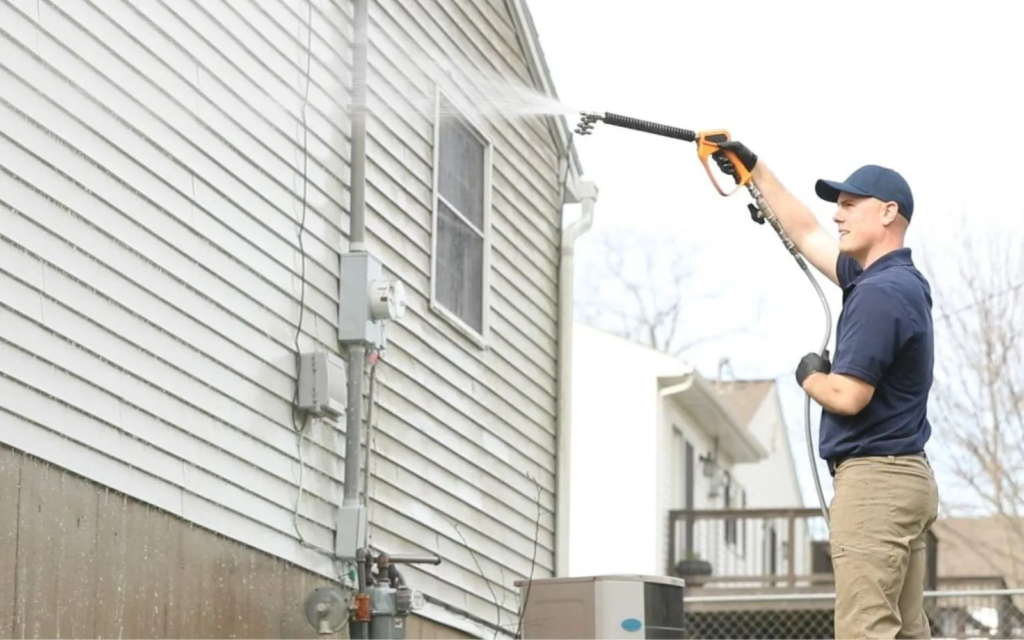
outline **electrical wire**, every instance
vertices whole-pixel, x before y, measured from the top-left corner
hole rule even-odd
[[[311,82],[311,69],[312,21],[313,11],[312,0],[307,0],[307,21],[306,64],[304,72],[305,83],[301,110],[302,138],[302,180],[301,211],[297,232],[300,260],[300,284],[299,313],[294,340],[296,364],[296,383],[293,398],[293,423],[297,430],[301,430],[298,403],[298,370],[301,357],[300,340],[305,309],[305,298],[307,281],[306,272],[306,263],[307,259],[303,237],[305,230],[308,207],[308,161],[309,157],[308,146],[308,131],[307,112],[309,101],[309,93]]]
[[[337,562],[336,555],[307,542],[301,531],[300,522],[300,507],[304,489],[305,464],[302,450],[302,446],[308,432],[311,422],[302,412],[299,407],[299,373],[301,365],[301,350],[300,341],[305,309],[305,298],[307,282],[306,271],[307,256],[303,238],[305,231],[308,206],[308,137],[309,129],[306,115],[309,103],[309,94],[311,82],[312,34],[313,5],[311,0],[307,0],[307,15],[306,20],[307,38],[305,47],[306,51],[306,65],[304,71],[305,83],[301,108],[302,140],[302,179],[301,210],[297,233],[300,261],[300,278],[299,313],[294,337],[296,378],[292,401],[292,422],[296,437],[297,455],[299,466],[299,474],[297,492],[293,512],[293,525],[300,544],[304,547],[315,551]]]
[[[363,471],[363,503],[367,510],[367,520],[370,521],[370,498],[371,462],[373,458],[372,445],[376,420],[380,419],[376,412],[378,401],[378,368],[383,360],[383,349],[378,349],[370,353],[371,363],[369,373],[369,384],[366,423],[364,464]],[[367,526],[367,546],[373,542]]]

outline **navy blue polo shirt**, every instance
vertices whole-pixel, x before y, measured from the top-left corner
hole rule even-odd
[[[933,381],[933,334],[930,285],[914,265],[909,247],[885,255],[864,270],[851,257],[841,254],[837,262],[838,281],[843,290],[843,307],[837,322],[836,345],[831,372],[861,379],[876,387],[873,398],[857,415],[845,416],[823,410],[820,425],[819,455],[825,459],[879,455],[906,455],[923,451],[932,431],[927,414],[928,395]]]

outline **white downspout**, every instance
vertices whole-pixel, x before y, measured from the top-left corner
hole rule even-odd
[[[592,228],[593,212],[598,193],[596,185],[592,182],[580,182],[575,190],[576,199],[582,206],[582,216],[566,228],[562,236],[559,272],[559,312],[558,397],[556,451],[555,536],[555,577],[568,576],[569,568],[571,465],[572,392],[572,346],[574,315],[574,247],[576,240]]]

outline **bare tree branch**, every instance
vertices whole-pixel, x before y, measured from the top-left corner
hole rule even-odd
[[[709,319],[715,317],[707,311],[710,304],[729,296],[728,288],[707,288],[715,280],[697,272],[700,262],[698,245],[662,234],[617,231],[613,233],[595,234],[600,258],[595,261],[599,267],[583,271],[580,275],[584,284],[577,296],[578,314],[583,321],[677,357],[699,345],[737,335],[756,333],[754,329],[762,314],[764,302],[759,298],[751,300],[751,309],[737,316],[737,322],[726,324]],[[741,300],[749,298],[747,293],[731,297]],[[708,331],[707,326],[715,326],[716,330]]]
[[[953,515],[991,516],[1009,532],[1002,555],[1006,560],[1005,575],[1015,581],[1024,580],[1024,567],[1013,551],[1024,543],[1024,472],[1024,359],[1024,259],[1020,251],[1024,238],[1005,229],[984,229],[963,225],[960,256],[943,255],[940,263],[933,263],[925,255],[924,266],[931,273],[936,337],[936,375],[929,416],[935,430],[936,440],[948,447],[948,470],[951,476],[942,488],[944,512]],[[952,496],[962,496],[955,505]]]

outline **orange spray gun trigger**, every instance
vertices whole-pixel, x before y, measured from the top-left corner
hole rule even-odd
[[[733,151],[722,151],[732,163],[736,171],[735,181],[737,186],[727,193],[721,186],[712,172],[708,161],[714,153],[719,150],[719,144],[730,140],[728,132],[724,129],[699,132],[697,136],[698,156],[702,163],[710,180],[721,195],[727,197],[736,193],[741,187],[746,186],[753,177]]]

